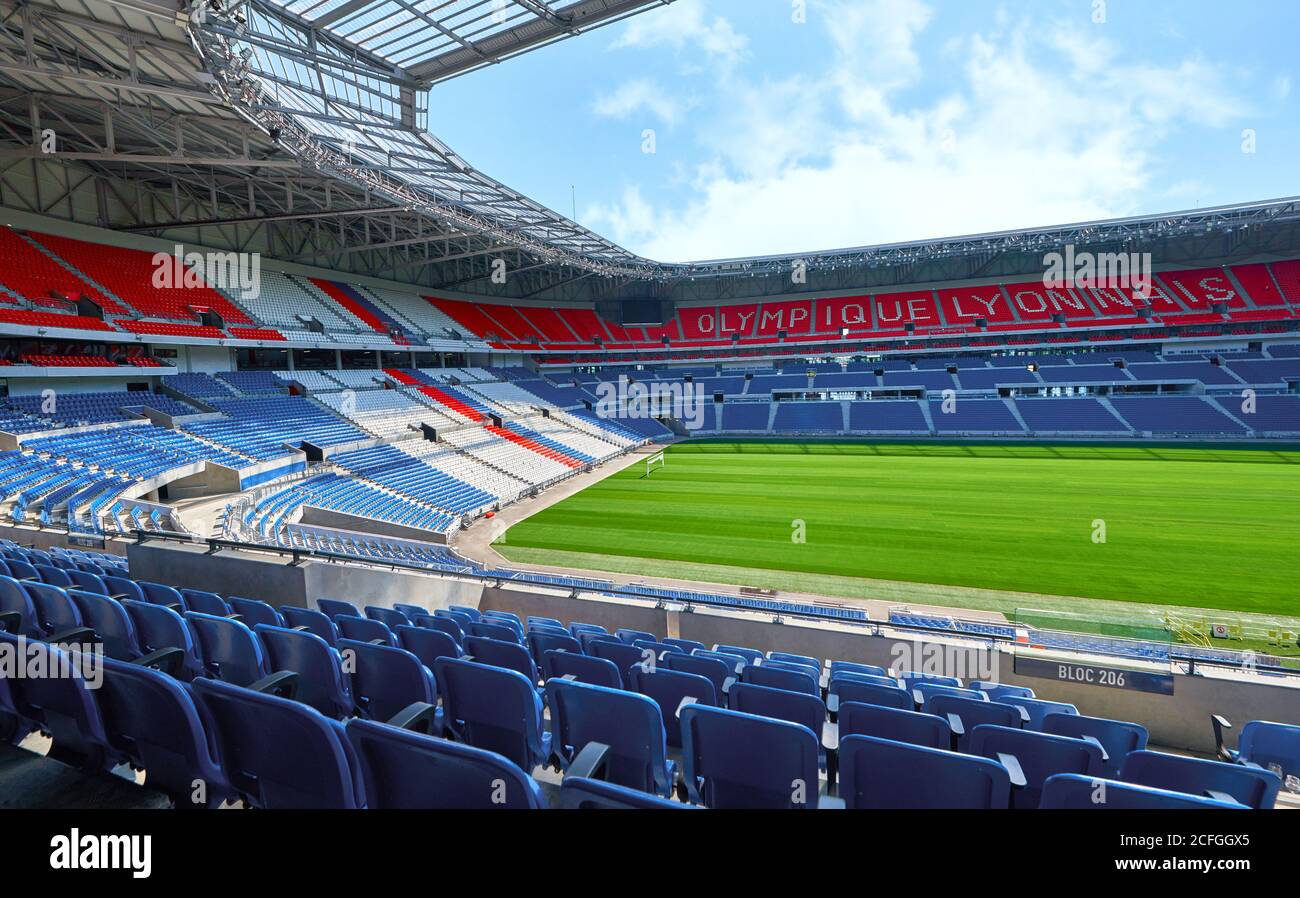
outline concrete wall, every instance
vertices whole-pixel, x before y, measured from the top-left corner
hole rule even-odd
[[[1237,725],[1229,742],[1247,720],[1260,719],[1300,725],[1300,678],[1223,678],[1216,676],[1174,674],[1174,695],[1162,695],[1017,675],[1013,670],[1014,656],[1006,649],[993,650],[979,643],[930,637],[915,639],[871,635],[871,629],[789,620],[781,625],[758,616],[699,610],[685,614],[655,608],[653,604],[549,595],[516,588],[485,588],[482,608],[512,611],[523,617],[532,614],[599,624],[610,630],[627,627],[714,644],[725,643],[891,667],[901,659],[923,660],[928,671],[932,660],[938,672],[970,679],[980,675],[1006,683],[1030,686],[1040,698],[1075,703],[1081,714],[1140,722],[1149,729],[1152,745],[1207,754],[1214,752],[1210,714],[1224,714]],[[1026,649],[1034,658],[1042,655]]]
[[[291,556],[265,552],[226,550],[207,555],[206,545],[156,541],[130,544],[127,554],[131,575],[135,578],[181,587],[204,589],[221,594],[258,599],[274,605],[289,604],[307,608],[320,597],[345,599],[359,605],[391,606],[397,603],[410,603],[434,609],[451,604],[478,605],[482,589],[481,583],[410,572],[339,564],[310,559],[294,566]]]
[[[304,505],[300,521],[304,524],[348,531],[363,534],[368,533],[443,545],[447,542],[445,534],[380,520],[362,517],[309,505]]]

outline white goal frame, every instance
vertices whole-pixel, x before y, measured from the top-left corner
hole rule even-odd
[[[654,464],[657,462],[661,468],[666,467],[666,461],[665,454],[662,450],[646,458],[646,468],[644,476],[648,478],[652,473]]]

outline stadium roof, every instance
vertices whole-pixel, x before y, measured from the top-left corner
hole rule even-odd
[[[647,294],[685,300],[742,297],[991,276],[1036,269],[1043,253],[1061,246],[1154,250],[1158,265],[1300,246],[1300,197],[1106,221],[783,255],[668,264],[640,257],[477,170],[425,129],[431,84],[671,2],[666,0],[239,0],[180,7],[179,0],[0,0],[0,205],[148,235],[265,253],[275,258],[444,289],[506,296],[588,301]],[[494,260],[505,259],[511,276],[505,286],[490,281]],[[58,150],[45,153],[36,138],[48,127],[58,133]],[[805,267],[807,280],[794,286],[790,273]]]

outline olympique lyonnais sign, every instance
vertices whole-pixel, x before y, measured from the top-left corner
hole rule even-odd
[[[1013,669],[1016,674],[1037,678],[1050,679],[1064,682],[1167,695],[1174,695],[1174,678],[1172,674],[1163,674],[1149,671],[1017,656],[1014,661]]]

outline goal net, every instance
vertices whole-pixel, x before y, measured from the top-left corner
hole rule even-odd
[[[662,450],[646,458],[645,465],[645,477],[649,477],[656,467],[661,468],[666,467],[665,455]]]

